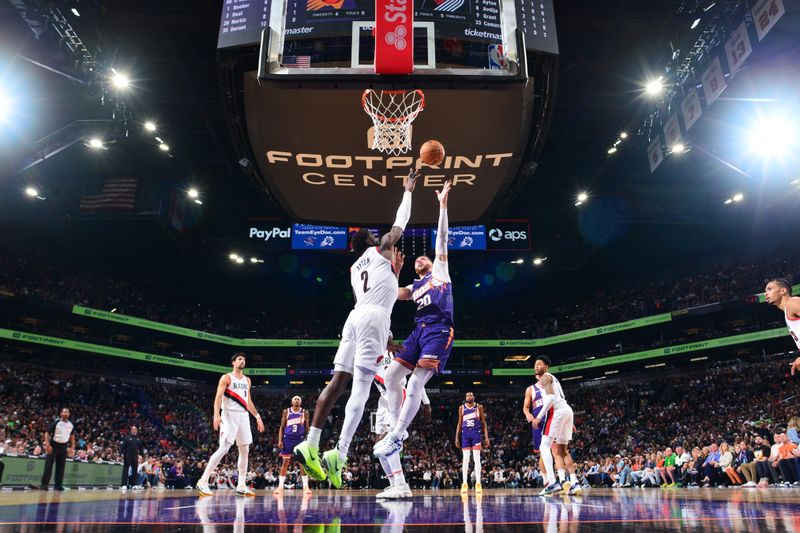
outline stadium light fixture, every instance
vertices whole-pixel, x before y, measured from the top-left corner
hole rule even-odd
[[[538,257],[533,260],[533,264],[537,266],[541,265],[541,264],[547,260],[547,257]]]
[[[619,373],[619,370],[612,370],[604,372],[605,375],[610,375]]]
[[[258,259],[254,257],[251,257],[250,260],[250,262],[254,264],[258,263]]]
[[[151,121],[147,121],[146,123],[145,121],[144,127],[147,131],[151,132],[155,132],[157,128],[156,127],[155,123]]]
[[[624,131],[620,133],[620,139],[622,139],[624,140],[628,138],[628,133]]]
[[[724,202],[723,201],[724,205],[729,205],[733,203],[733,199],[732,198],[728,198]]]
[[[198,199],[195,199],[194,202],[195,203],[198,205],[203,205],[203,204],[202,200]]]
[[[581,379],[584,377],[581,375],[577,375],[579,376],[572,376],[561,379],[561,381],[567,381]]]
[[[778,158],[786,155],[798,142],[798,128],[795,122],[784,117],[763,118],[754,125],[748,137],[749,151],[753,154],[766,158]]]
[[[681,154],[687,151],[687,149],[685,145],[681,143],[677,143],[671,147],[671,153],[680,154]]]
[[[244,258],[240,257],[237,257],[235,260],[237,264],[241,264],[244,263]]]
[[[26,195],[33,198],[38,197],[39,193],[37,189],[33,187],[27,187],[25,190]]]
[[[130,81],[127,75],[114,71],[111,80],[114,87],[118,89],[126,89],[129,85]]]
[[[199,197],[199,192],[196,188],[192,187],[187,192],[188,197],[192,199],[195,199]]]
[[[239,258],[238,254],[234,253],[230,253],[232,254],[229,254],[229,259],[233,261],[234,261]]]
[[[704,356],[700,357],[691,358],[690,361],[690,362],[694,362],[706,360],[709,358],[707,356]]]
[[[574,204],[574,206],[578,207],[582,205],[586,202],[588,201],[589,197],[588,193],[584,191],[585,192],[580,192],[576,197],[576,201]]]
[[[655,364],[645,365],[645,368],[649,369],[654,368],[662,367],[666,366],[666,363],[657,363],[659,364]]]
[[[77,17],[80,17],[80,13],[79,12],[76,8],[72,7],[71,10],[72,14]]]
[[[800,185],[800,179],[796,179],[792,181],[791,180],[790,185]]]
[[[659,79],[649,80],[645,86],[645,90],[648,95],[655,96],[659,95],[663,91],[662,77],[657,78]]]
[[[698,19],[695,19],[690,27],[691,30],[693,30],[698,26],[701,21],[701,18],[696,18]]]
[[[475,288],[479,288],[481,285],[481,283],[479,282],[477,283],[475,283],[474,286]]]
[[[524,262],[524,260],[522,259],[519,259],[511,261],[511,264],[523,264]]]
[[[744,199],[744,195],[741,193],[736,193],[732,198],[733,202],[737,203],[742,201]]]
[[[94,137],[88,140],[88,146],[93,149],[102,149],[104,146],[103,142],[100,138]]]
[[[168,152],[170,149],[169,145],[165,143],[160,143],[158,146],[161,151]]]
[[[617,150],[616,146],[612,146],[612,147],[608,149],[607,153],[609,154],[613,154],[617,152],[618,148]]]

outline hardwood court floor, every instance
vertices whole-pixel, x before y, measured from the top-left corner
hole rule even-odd
[[[98,490],[55,492],[17,491],[0,493],[0,530],[105,531],[213,531],[265,529],[280,531],[329,532],[365,530],[386,532],[442,530],[476,533],[491,531],[541,531],[545,533],[571,533],[579,530],[617,533],[621,531],[800,531],[800,489],[594,489],[577,496],[538,497],[533,490],[487,490],[479,497],[472,491],[464,497],[457,491],[415,491],[413,498],[399,501],[375,501],[375,491],[315,491],[311,498],[289,490],[280,498],[267,491],[259,491],[255,497],[240,497],[229,491],[221,491],[211,497],[200,497],[192,491],[133,491],[125,492]]]

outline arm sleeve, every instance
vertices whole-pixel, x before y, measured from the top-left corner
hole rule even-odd
[[[544,395],[542,408],[539,414],[536,418],[539,420],[542,420],[553,404],[555,399],[554,395],[550,394]]]
[[[422,396],[421,401],[423,405],[430,405],[430,400],[425,389],[423,387],[422,389]]]
[[[437,231],[437,237],[435,245],[435,256],[432,271],[432,275],[436,278],[449,283],[451,282],[449,271],[448,262],[439,260],[439,256],[447,256],[447,246],[449,235],[448,217],[446,208],[440,208],[440,213]]]
[[[410,218],[411,210],[412,196],[412,192],[405,192],[400,205],[398,208],[395,221],[392,227],[398,227],[404,230]]]

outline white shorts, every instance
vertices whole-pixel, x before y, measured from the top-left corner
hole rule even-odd
[[[390,316],[383,307],[369,305],[356,308],[351,311],[343,327],[341,341],[334,360],[334,370],[353,374],[355,366],[367,373],[374,375],[379,371],[386,348],[390,334]]]
[[[549,436],[553,438],[557,444],[567,445],[572,439],[573,433],[574,416],[572,408],[568,405],[554,410],[551,416],[549,415],[543,431],[543,436]]]
[[[252,443],[252,436],[248,411],[229,411],[223,410],[221,415],[220,436],[220,443],[226,442],[230,444],[236,443],[237,446],[248,445]]]

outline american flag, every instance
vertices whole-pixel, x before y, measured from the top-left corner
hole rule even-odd
[[[124,210],[130,211],[134,209],[138,182],[137,178],[126,177],[122,178],[110,178],[102,181],[102,189],[99,183],[93,183],[85,182],[82,196],[80,202],[80,211],[85,212]]]
[[[311,56],[284,56],[282,62],[282,66],[286,68],[310,68]]]

